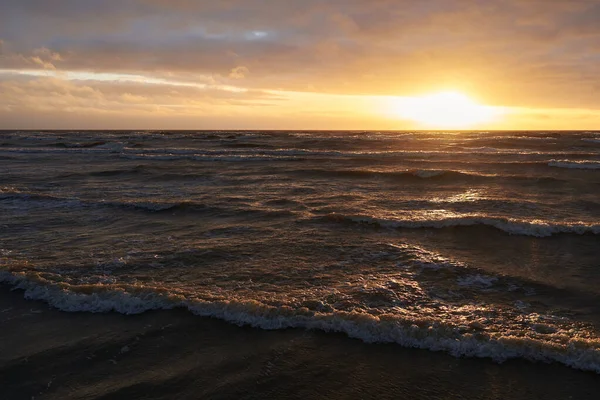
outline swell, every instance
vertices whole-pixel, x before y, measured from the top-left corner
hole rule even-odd
[[[451,170],[418,169],[414,169],[399,171],[382,171],[367,169],[300,169],[296,170],[291,170],[289,173],[303,175],[310,177],[318,176],[325,177],[369,178],[378,177],[415,180],[424,179],[444,179],[477,178],[486,176],[477,174]]]
[[[111,177],[123,175],[133,174],[137,174],[143,172],[147,167],[140,165],[136,165],[136,166],[129,168],[111,169],[80,172],[73,172],[65,174],[58,176],[60,178],[83,177]]]
[[[497,174],[447,169],[410,169],[398,171],[386,171],[367,169],[298,169],[296,170],[290,170],[289,173],[303,176],[311,178],[316,177],[362,179],[381,178],[385,179],[415,181],[423,180],[456,182],[454,181],[478,181],[501,180],[511,180],[522,181],[533,180],[543,183],[554,183],[567,182],[568,180],[555,177],[547,176],[515,175]]]
[[[234,155],[192,154],[187,155],[177,154],[168,154],[164,155],[158,154],[129,154],[121,153],[120,157],[133,160],[160,161],[189,161],[216,162],[253,162],[276,161],[304,161],[306,158],[294,156],[287,156],[265,155],[261,154],[257,155],[235,154]]]
[[[336,213],[314,218],[341,223],[356,223],[372,225],[379,227],[397,229],[402,228],[406,229],[435,228],[439,229],[446,228],[482,226],[488,226],[505,232],[512,235],[518,235],[540,237],[547,237],[559,234],[587,234],[600,235],[600,224],[588,224],[581,222],[556,223],[539,220],[526,220],[504,217],[496,217],[473,214],[433,218],[416,218],[412,219],[392,218],[380,218],[363,215],[345,215]]]
[[[71,208],[75,205],[83,207],[105,207],[144,211],[156,213],[158,212],[182,210],[209,210],[212,208],[204,204],[186,201],[178,202],[137,201],[139,202],[94,200],[82,199],[75,197],[64,197],[41,193],[25,192],[15,190],[13,191],[6,191],[0,192],[0,200],[44,201],[51,202]]]
[[[113,169],[101,169],[77,171],[70,172],[57,175],[53,178],[59,179],[99,177],[115,177],[132,175],[136,177],[145,177],[154,180],[178,180],[206,178],[211,175],[204,171],[188,172],[188,170],[180,172],[172,172],[172,168],[158,164],[146,163],[129,166],[125,166]]]
[[[412,181],[427,180],[443,182],[470,181],[508,180],[521,181],[535,180],[540,183],[562,183],[572,181],[551,176],[498,174],[448,169],[430,169],[426,168],[389,171],[376,170],[367,168],[339,169],[330,168],[326,169],[312,168],[314,169],[293,169],[289,170],[283,169],[277,172],[284,174],[298,175],[307,178],[321,177],[326,178],[371,179],[381,178],[396,181]],[[207,173],[174,173],[166,173],[168,169],[153,165],[140,164],[129,168],[123,168],[69,173],[58,176],[60,178],[83,177],[110,177],[124,175],[134,175],[143,174],[154,179],[170,180],[185,179],[196,179],[206,177]]]
[[[49,146],[63,148],[91,148],[104,145],[108,142],[102,141],[94,141],[92,142],[75,143],[63,142],[59,142],[53,143],[46,145]]]
[[[56,206],[72,209],[75,206],[86,208],[112,208],[150,213],[182,212],[183,213],[209,213],[219,215],[234,215],[257,214],[267,217],[288,216],[294,213],[290,211],[254,208],[249,205],[246,207],[237,203],[235,208],[228,208],[221,205],[216,205],[187,200],[183,201],[115,201],[82,199],[75,197],[64,197],[41,193],[27,192],[15,190],[4,190],[0,192],[0,200],[34,201],[49,202]]]
[[[457,149],[453,147],[445,149],[435,150],[428,149],[382,150],[344,150],[297,148],[272,148],[272,144],[262,147],[244,146],[237,148],[214,149],[165,147],[140,149],[121,142],[99,142],[89,146],[81,145],[77,146],[51,147],[2,147],[0,151],[4,153],[19,153],[32,154],[37,153],[60,154],[89,153],[119,153],[124,156],[157,157],[180,157],[184,159],[188,157],[224,157],[228,156],[267,157],[291,157],[295,156],[328,157],[399,157],[407,156],[476,155],[488,157],[497,156],[504,158],[509,157],[534,156],[565,157],[600,156],[599,151],[581,150],[548,150],[508,149],[484,147]],[[336,143],[338,149],[341,143]]]
[[[583,138],[582,141],[589,143],[600,144],[600,138]]]
[[[587,160],[583,161],[579,160],[552,160],[547,164],[551,167],[571,169],[580,169],[595,170],[600,169],[600,161],[593,161]]]
[[[521,334],[506,332],[496,334],[464,330],[452,323],[427,317],[419,317],[387,314],[373,315],[358,311],[317,312],[304,308],[278,307],[252,300],[205,300],[190,298],[183,293],[159,287],[136,285],[86,285],[79,287],[62,282],[48,281],[38,274],[0,271],[0,282],[22,290],[26,299],[41,300],[60,310],[68,312],[90,312],[95,313],[116,312],[129,315],[142,313],[149,310],[183,308],[198,316],[218,318],[241,326],[245,325],[268,330],[293,328],[321,330],[327,332],[339,332],[368,343],[394,343],[406,347],[446,352],[456,357],[468,357],[489,358],[497,362],[518,358],[541,362],[557,362],[570,367],[600,374],[600,343],[596,337],[582,331],[573,336],[536,323],[531,329],[537,333]]]

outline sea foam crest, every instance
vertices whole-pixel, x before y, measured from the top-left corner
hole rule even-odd
[[[510,234],[540,237],[546,237],[561,233],[584,234],[600,234],[600,224],[570,223],[555,223],[537,220],[528,221],[502,217],[492,217],[477,215],[451,216],[426,219],[398,219],[378,218],[369,216],[355,215],[329,214],[326,218],[330,220],[339,221],[343,221],[370,224],[390,228],[441,228],[482,225],[496,228]]]
[[[594,170],[596,169],[600,169],[600,161],[590,161],[568,160],[552,160],[547,164],[551,167],[563,168],[574,169],[590,169]]]
[[[28,276],[24,273],[13,273],[0,270],[0,282],[25,291],[25,298],[45,301],[60,310],[71,312],[105,312],[114,311],[125,314],[136,314],[154,309],[186,308],[195,315],[217,318],[236,324],[271,330],[292,328],[316,329],[328,332],[340,332],[368,343],[394,343],[407,347],[446,352],[454,356],[490,358],[498,363],[513,358],[523,358],[533,361],[558,362],[573,368],[600,373],[600,343],[597,339],[583,336],[568,338],[560,335],[542,324],[527,336],[516,336],[508,332],[504,334],[478,334],[466,333],[449,323],[424,319],[404,318],[400,315],[383,314],[378,316],[356,311],[317,312],[306,309],[270,306],[253,300],[241,301],[209,301],[189,299],[182,295],[136,287],[134,294],[121,287],[99,286],[95,292],[88,288],[84,291],[76,292],[67,284],[50,283],[39,276]]]

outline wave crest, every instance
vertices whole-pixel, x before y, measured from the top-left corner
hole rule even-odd
[[[25,298],[45,301],[55,308],[70,312],[107,312],[114,311],[125,314],[138,314],[149,310],[162,309],[185,308],[195,315],[217,318],[239,325],[246,325],[267,330],[293,328],[316,329],[328,332],[339,332],[368,343],[394,343],[407,347],[446,352],[456,357],[469,357],[490,358],[498,363],[515,357],[533,361],[558,362],[573,368],[600,373],[600,343],[597,338],[581,331],[576,335],[569,335],[568,331],[542,323],[535,323],[529,330],[519,333],[510,331],[491,333],[485,332],[485,323],[474,321],[464,328],[442,320],[398,314],[387,314],[373,315],[358,311],[318,312],[305,307],[273,306],[253,300],[209,301],[189,298],[179,293],[153,288],[100,285],[77,288],[65,283],[48,282],[38,275],[0,271],[0,282],[25,291]]]
[[[547,164],[551,167],[563,168],[574,169],[590,169],[594,170],[596,169],[600,169],[600,161],[595,161],[563,160],[552,160]]]
[[[474,226],[480,225],[489,226],[514,235],[520,235],[540,237],[546,237],[561,233],[580,234],[600,234],[600,224],[570,223],[554,223],[538,220],[527,221],[504,217],[491,217],[476,215],[463,215],[425,219],[394,219],[378,218],[369,216],[355,215],[329,214],[325,218],[332,221],[340,222],[363,223],[388,228],[444,228]]]

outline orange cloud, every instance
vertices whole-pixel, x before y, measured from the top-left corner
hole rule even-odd
[[[265,2],[260,0],[193,1],[189,0],[127,0],[112,8],[94,0],[28,1],[7,0],[0,3],[0,72],[1,83],[8,96],[0,101],[4,109],[50,106],[56,104],[79,104],[87,110],[137,105],[143,109],[152,102],[159,107],[171,105],[174,113],[192,107],[210,109],[210,103],[252,107],[252,103],[273,106],[272,94],[305,92],[311,95],[406,96],[452,88],[467,92],[486,104],[531,109],[588,109],[592,115],[600,108],[600,26],[600,6],[596,1],[494,0],[473,2],[469,0],[433,0],[426,2],[407,0],[318,0]],[[89,82],[85,85],[102,93],[102,99],[84,100],[80,93],[82,85],[65,76],[74,71],[83,74],[137,75],[146,78],[146,88],[140,81],[132,88],[122,84]],[[65,82],[56,83],[55,103],[46,99],[42,88],[37,96],[31,83],[22,83],[15,71],[33,70],[52,72],[51,77]],[[150,84],[161,80],[187,82],[191,87]],[[222,93],[227,86],[239,89],[240,93]],[[13,94],[20,90],[27,94],[21,99]]]

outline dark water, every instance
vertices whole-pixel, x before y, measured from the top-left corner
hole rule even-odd
[[[514,357],[555,362],[600,373],[600,136],[597,132],[463,132],[459,133],[407,132],[0,132],[0,280],[25,289],[28,298],[43,299],[64,311],[139,313],[149,309],[183,307],[194,313],[267,329],[295,327],[343,332],[368,342],[393,342],[405,346],[445,351],[457,356],[489,357],[499,361]]]

